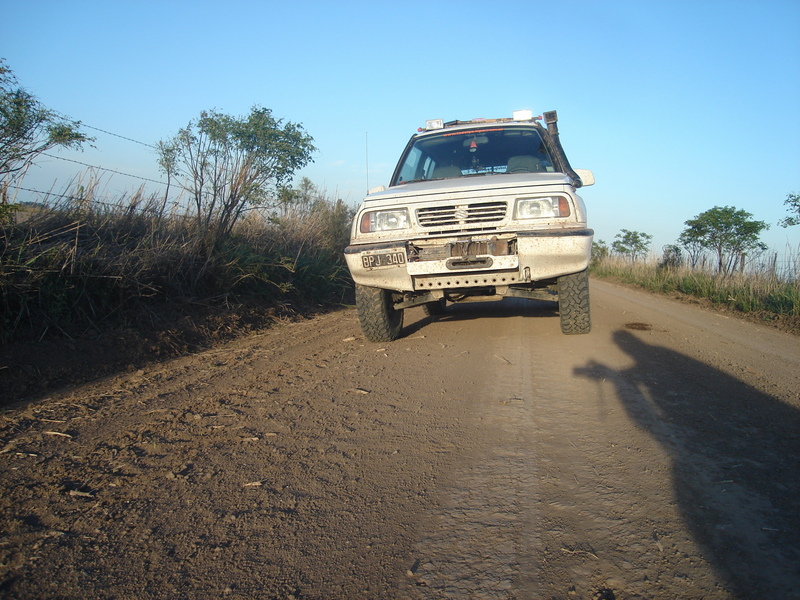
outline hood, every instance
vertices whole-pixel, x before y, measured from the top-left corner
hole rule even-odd
[[[494,195],[508,193],[514,194],[516,189],[557,185],[572,185],[572,179],[563,173],[523,173],[519,174],[505,174],[466,176],[448,179],[422,181],[395,186],[382,191],[371,194],[364,198],[364,202],[368,203],[402,199],[431,200],[440,195],[483,193],[487,195]]]

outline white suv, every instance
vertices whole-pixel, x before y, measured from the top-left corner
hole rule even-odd
[[[350,244],[345,250],[346,261],[356,285],[356,301],[361,328],[369,341],[382,342],[398,339],[403,325],[403,309],[422,304],[429,315],[441,314],[447,303],[478,298],[495,299],[510,296],[534,299],[558,300],[561,328],[566,335],[588,333],[591,327],[587,270],[594,232],[588,228],[584,203],[575,189],[595,182],[590,170],[572,170],[560,144],[555,111],[544,113],[545,128],[530,111],[516,111],[513,118],[446,122],[432,120],[409,140],[388,186],[371,190],[360,207],[353,224]]]

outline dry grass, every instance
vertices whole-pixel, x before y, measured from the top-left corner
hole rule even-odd
[[[794,319],[800,317],[800,280],[798,276],[800,263],[795,256],[787,261],[782,273],[777,270],[774,262],[751,266],[743,273],[724,275],[701,269],[694,269],[684,266],[666,267],[655,262],[634,262],[614,256],[595,262],[591,271],[595,277],[607,278],[634,285],[655,292],[667,294],[680,294],[709,301],[715,304],[744,313],[756,313],[766,320],[776,317],[788,317]]]
[[[96,181],[85,184],[75,183],[66,194],[48,197],[42,204],[24,206],[13,221],[0,225],[0,343],[24,339],[41,339],[52,334],[70,337],[135,322],[163,306],[248,304],[251,300],[260,305],[314,305],[341,302],[351,285],[342,256],[352,211],[340,202],[319,196],[314,204],[298,212],[289,207],[278,214],[254,210],[222,241],[209,249],[195,222],[180,211],[164,212],[164,197],[146,196],[140,191],[111,202],[101,202]]]

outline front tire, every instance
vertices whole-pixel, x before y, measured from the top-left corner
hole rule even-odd
[[[370,342],[387,342],[396,340],[400,335],[403,324],[403,310],[393,309],[393,293],[388,290],[355,284],[357,310],[360,324],[363,333]]]
[[[557,282],[558,294],[558,301],[561,329],[564,334],[570,335],[590,333],[591,329],[588,269],[571,275],[559,277]]]
[[[424,314],[429,317],[435,317],[440,316],[444,314],[446,310],[446,300],[443,298],[436,301],[427,303],[422,305]]]

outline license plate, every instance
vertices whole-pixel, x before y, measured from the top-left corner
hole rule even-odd
[[[362,264],[365,269],[370,269],[382,267],[402,265],[406,263],[406,256],[404,251],[398,251],[394,252],[388,252],[366,255],[362,255]]]

